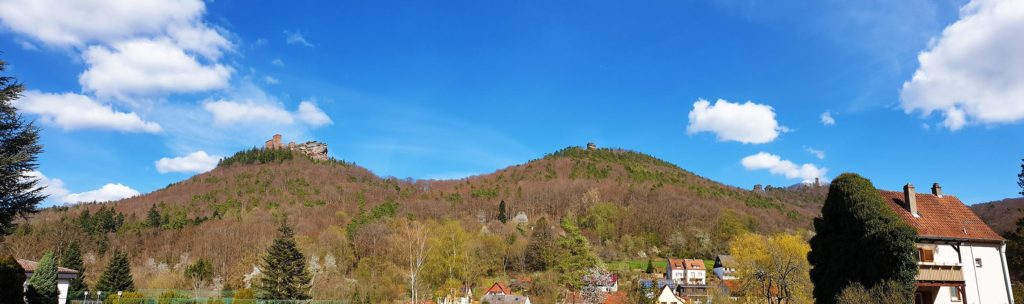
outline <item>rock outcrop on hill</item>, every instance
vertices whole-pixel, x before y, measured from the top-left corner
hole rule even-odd
[[[294,142],[290,142],[286,145],[282,144],[281,135],[276,133],[271,139],[265,142],[265,149],[287,149],[300,152],[315,160],[319,160],[323,161],[328,160],[328,148],[326,143],[314,141],[308,141],[304,143],[298,144]]]

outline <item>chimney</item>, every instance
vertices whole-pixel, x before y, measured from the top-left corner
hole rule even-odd
[[[915,189],[913,185],[908,182],[904,187],[904,202],[906,205],[905,207],[909,210],[913,216],[919,216],[918,214]]]
[[[938,197],[942,197],[943,196],[942,191],[942,189],[939,183],[933,183],[933,185],[931,189],[932,190],[932,194]]]

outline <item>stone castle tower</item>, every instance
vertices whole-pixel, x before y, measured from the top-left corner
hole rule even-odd
[[[328,148],[326,143],[314,141],[308,141],[301,144],[297,144],[294,142],[289,142],[286,146],[282,142],[282,136],[279,134],[275,134],[272,139],[265,141],[265,149],[286,149],[300,152],[315,160],[329,160],[328,152]]]

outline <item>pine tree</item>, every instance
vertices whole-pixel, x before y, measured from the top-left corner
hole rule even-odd
[[[535,223],[535,227],[526,249],[525,258],[528,269],[532,271],[544,271],[551,267],[557,259],[558,250],[554,232],[544,216]]]
[[[503,224],[507,222],[506,203],[502,200],[501,199],[499,206],[498,214],[497,219]]]
[[[37,265],[33,273],[28,282],[27,295],[29,302],[33,304],[38,303],[49,303],[56,302],[58,297],[57,276],[57,264],[53,252],[47,251]]]
[[[262,265],[262,275],[257,283],[258,299],[281,300],[305,300],[310,298],[308,291],[310,287],[311,278],[306,266],[304,255],[298,249],[294,239],[294,232],[284,221],[279,229],[279,236],[269,248]]]
[[[558,260],[557,269],[560,274],[560,282],[568,285],[576,289],[582,288],[583,284],[582,279],[588,270],[598,265],[599,262],[597,258],[591,251],[589,244],[589,240],[582,235],[580,230],[571,216],[564,216],[560,222],[562,228],[566,231],[567,235],[558,240],[558,244],[561,251],[561,255]]]
[[[42,146],[38,143],[39,135],[39,129],[30,122],[26,123],[18,113],[13,104],[21,95],[24,90],[23,85],[17,82],[15,78],[0,76],[0,236],[10,233],[14,226],[13,219],[37,212],[36,205],[45,199],[46,195],[42,194],[43,187],[38,184],[38,178],[30,173],[37,169],[37,155],[42,152]],[[0,59],[0,72],[5,71],[6,63]]]
[[[114,254],[96,285],[96,290],[107,292],[108,294],[120,291],[134,291],[135,288],[127,255],[116,249]]]
[[[152,205],[148,212],[147,213],[147,223],[146,221],[147,226],[152,227],[157,227],[161,226],[161,216],[159,212],[156,208],[156,205]]]
[[[1023,196],[1024,196],[1024,159],[1022,159],[1021,172],[1018,176],[1018,185],[1021,189],[1022,190],[1018,193]]]
[[[645,272],[645,273],[649,274],[653,274],[655,271],[654,265],[653,264],[653,260],[649,258]]]
[[[9,254],[4,255],[0,255],[0,299],[24,299],[23,289],[24,291],[23,285],[25,281],[25,271],[13,256]]]
[[[61,257],[58,266],[78,271],[78,276],[70,281],[68,296],[69,299],[73,299],[80,298],[87,289],[84,281],[85,271],[84,265],[82,260],[78,243],[72,240],[61,252]]]
[[[815,234],[810,241],[811,250],[807,256],[811,265],[810,276],[814,286],[813,293],[816,303],[831,304],[845,287],[858,283],[869,289],[887,280],[900,287],[894,289],[908,304],[912,299],[918,259],[916,246],[917,232],[888,208],[878,191],[868,179],[852,173],[844,173],[832,182],[820,217],[814,220]]]

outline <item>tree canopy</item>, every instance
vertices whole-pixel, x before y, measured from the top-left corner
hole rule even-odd
[[[87,288],[84,281],[85,275],[85,268],[82,259],[80,249],[78,242],[73,241],[68,243],[60,253],[60,259],[58,266],[78,271],[78,276],[70,281],[68,296],[70,298],[80,298]]]
[[[28,282],[27,297],[30,303],[49,303],[56,302],[59,294],[57,283],[57,277],[58,273],[56,261],[52,251],[47,251],[37,265],[33,273]]]
[[[38,183],[38,177],[31,174],[37,169],[37,155],[42,152],[42,146],[38,143],[39,137],[39,129],[30,122],[25,122],[17,112],[14,103],[21,95],[25,87],[13,77],[0,76],[0,236],[10,233],[14,226],[13,221],[18,217],[37,212],[36,205],[43,201],[47,196],[42,193],[43,188]],[[0,59],[0,73],[6,69],[6,63]]]
[[[23,290],[23,285],[25,281],[25,271],[11,254],[4,254],[0,256],[0,299],[20,299],[24,298]]]
[[[305,300],[310,298],[308,293],[311,281],[311,277],[307,269],[305,257],[297,247],[293,230],[283,221],[278,230],[280,234],[268,250],[261,267],[262,275],[256,285],[258,299],[283,300]]]
[[[917,232],[887,207],[878,191],[868,179],[852,173],[844,173],[832,182],[825,203],[822,208],[822,216],[814,220],[816,235],[810,239],[811,250],[807,258],[813,267],[809,273],[814,284],[814,297],[818,303],[835,303],[836,298],[843,289],[855,283],[869,289],[887,280],[892,281],[907,302],[911,300],[918,259],[916,247]]]
[[[108,294],[120,291],[134,291],[135,287],[128,258],[126,254],[118,250],[116,250],[96,285],[96,290],[108,292]]]
[[[801,236],[796,234],[780,234],[769,236],[764,236],[751,233],[747,233],[738,236],[730,242],[730,251],[738,264],[738,275],[748,296],[754,298],[753,302],[766,302],[772,304],[795,303],[811,303],[811,297],[809,291],[812,286],[808,275],[809,266],[806,257],[810,248]]]

